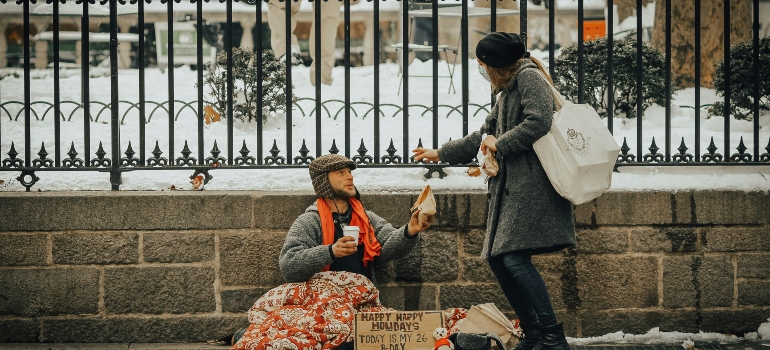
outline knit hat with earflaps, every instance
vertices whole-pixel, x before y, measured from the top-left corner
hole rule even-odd
[[[507,67],[514,64],[522,57],[529,57],[528,53],[522,40],[518,34],[514,33],[496,32],[492,32],[480,40],[477,45],[475,53],[477,58],[490,67],[499,68]]]
[[[333,199],[334,195],[328,176],[329,172],[341,169],[347,167],[351,170],[356,169],[356,163],[348,158],[337,154],[328,154],[317,158],[312,161],[309,166],[309,172],[315,192],[317,196],[326,198]],[[358,195],[358,191],[356,190],[356,195]]]

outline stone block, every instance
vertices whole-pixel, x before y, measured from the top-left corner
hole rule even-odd
[[[579,324],[578,320],[579,316],[576,312],[568,311],[556,311],[555,313],[558,320],[563,323],[564,330],[567,337],[578,337],[578,332]],[[515,319],[515,317],[510,317],[511,320]]]
[[[75,265],[94,264],[126,264],[137,263],[139,259],[139,235],[134,232],[79,232],[73,233],[54,234],[52,247],[53,263],[58,264],[71,264]]]
[[[0,343],[32,343],[38,341],[39,331],[38,321],[32,319],[5,319],[0,321]]]
[[[717,227],[703,228],[701,235],[701,243],[704,251],[709,252],[718,252],[723,251],[727,252],[736,251],[761,251],[770,252],[770,230],[766,227],[749,227],[736,226],[732,227]]]
[[[378,288],[380,300],[382,305],[398,310],[405,310],[405,298],[404,293],[403,286],[382,286]]]
[[[434,196],[436,200],[437,211],[433,225],[437,227],[473,227],[484,226],[486,223],[486,195],[476,192],[444,191],[434,191]],[[416,201],[418,193],[413,196],[412,204]]]
[[[698,224],[739,224],[743,225],[764,224],[770,223],[770,206],[766,205],[770,202],[770,193],[757,191],[752,192],[732,191],[698,191],[694,193],[696,219]]]
[[[768,316],[770,309],[766,308],[742,308],[738,310],[721,309],[703,310],[701,314],[697,315],[701,319],[700,328],[703,332],[715,332],[729,334],[756,332],[760,324],[767,321]]]
[[[497,283],[478,283],[476,284],[465,284],[461,285],[455,284],[443,284],[439,286],[439,302],[438,309],[441,310],[448,308],[469,308],[473,305],[484,303],[493,302],[502,310],[510,310],[510,306],[502,291]]]
[[[654,327],[660,327],[660,331],[673,331],[689,333],[698,333],[698,328],[695,321],[695,311],[689,310],[588,310],[580,314],[582,337],[592,337],[599,336],[620,331],[631,334],[644,334]]]
[[[307,208],[315,203],[316,197],[313,192],[297,192],[275,193],[260,195],[256,195],[252,198],[253,214],[253,228],[260,229],[289,229],[299,215],[303,214]],[[365,204],[368,206],[368,200]]]
[[[92,268],[59,268],[55,269],[38,269],[0,270],[0,311],[0,315],[37,316],[75,314],[94,314],[98,313],[99,291],[99,270]]]
[[[660,192],[653,191],[649,192],[607,192],[597,199],[595,213],[597,225],[643,225],[666,224],[672,223],[672,215],[671,196],[669,192]]]
[[[243,313],[249,310],[260,297],[270,290],[270,288],[258,287],[257,288],[222,290],[221,293],[222,312]]]
[[[47,256],[48,252],[47,243],[47,234],[43,233],[29,234],[4,233],[0,235],[0,266],[42,265],[47,265]]]
[[[738,255],[737,260],[738,265],[737,268],[737,278],[770,278],[770,253],[761,253],[759,254],[742,254]]]
[[[466,258],[462,260],[462,279],[467,281],[476,282],[497,282],[496,278],[489,266],[488,262],[484,259],[474,257],[472,258]]]
[[[364,192],[362,195],[362,200],[367,209],[373,212],[384,219],[395,227],[406,225],[411,215],[410,209],[416,199],[419,192],[415,193],[393,193],[371,192]]]
[[[668,308],[691,307],[699,306],[704,308],[711,307],[723,307],[732,305],[733,291],[733,266],[730,256],[714,256],[686,255],[684,256],[667,256],[663,258],[663,306]]]
[[[595,224],[594,212],[595,210],[596,200],[593,200],[576,206],[575,205],[573,213],[575,220],[575,225],[580,226],[590,226]]]
[[[673,194],[672,202],[673,210],[673,223],[678,224],[688,224],[695,223],[694,216],[694,201],[693,192],[689,191],[680,191]]]
[[[243,285],[250,285],[268,287],[276,286],[285,282],[278,264],[280,251],[286,236],[286,231],[270,230],[240,230],[220,233],[220,278],[223,286]]]
[[[174,263],[186,263],[208,261],[214,261],[214,232],[186,231],[178,232],[170,231],[165,232],[145,232],[143,235],[143,254],[145,262]]]
[[[480,257],[483,247],[483,244],[486,232],[485,229],[473,229],[462,235],[463,243],[463,250],[465,255],[475,256]]]
[[[185,266],[183,267],[131,267],[109,268],[105,269],[104,286],[104,306],[109,314],[147,314],[212,312],[216,309],[214,293],[214,267],[197,267]]]
[[[380,286],[385,283],[389,283],[393,281],[395,277],[395,269],[393,266],[394,262],[388,262],[386,263],[382,263],[375,265],[374,274],[375,272],[375,279]]]
[[[658,274],[657,257],[600,256],[578,256],[576,262],[577,280],[581,309],[636,308],[652,307],[658,305]]]
[[[243,313],[238,315],[229,315],[215,316],[211,315],[195,316],[161,316],[149,318],[141,317],[78,318],[70,319],[49,319],[43,321],[43,342],[79,343],[172,343],[176,342],[199,343],[228,334],[248,324],[247,314]]]
[[[201,229],[248,228],[251,224],[251,193],[231,191],[104,191],[60,192],[16,193],[4,196],[0,202],[0,217],[24,217],[26,220],[0,220],[0,231],[45,231],[68,230],[117,230],[168,229]]]
[[[744,305],[770,306],[770,281],[745,281],[738,283],[738,305]]]
[[[576,230],[576,236],[577,240],[576,249],[579,254],[592,254],[622,253],[628,251],[628,240],[629,232],[621,228],[607,227],[596,229],[580,229]]]
[[[420,234],[418,238],[420,241],[410,253],[404,258],[395,261],[395,281],[418,282],[440,282],[453,281],[457,279],[459,274],[458,251],[458,246],[455,233],[449,232],[432,231],[428,234]]]
[[[688,227],[664,227],[660,228],[640,227],[631,228],[631,245],[634,252],[654,253],[661,252],[667,253],[676,252],[693,252],[697,251],[697,234],[694,228]]]
[[[554,310],[574,309],[579,306],[579,297],[577,289],[576,270],[575,261],[574,257],[565,256],[561,253],[533,256],[533,263],[543,279],[546,285]]]
[[[404,310],[408,311],[421,310],[436,310],[436,297],[437,287],[425,285],[415,285],[411,286],[387,286],[379,288],[381,302],[384,306],[393,308],[397,310]]]

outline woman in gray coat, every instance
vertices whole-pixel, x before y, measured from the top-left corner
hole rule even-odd
[[[568,350],[561,322],[557,322],[544,281],[531,262],[531,255],[558,251],[575,245],[573,205],[555,191],[532,147],[533,143],[549,131],[555,105],[550,78],[540,62],[531,58],[518,34],[495,32],[484,37],[477,46],[476,53],[482,75],[488,76],[497,101],[480,129],[463,138],[446,143],[439,150],[422,148],[414,149],[415,160],[441,161],[453,164],[469,163],[476,155],[480,146],[483,153],[492,152],[500,167],[498,174],[488,179],[488,220],[482,255],[488,262],[509,302],[519,318],[525,337],[514,350]]]

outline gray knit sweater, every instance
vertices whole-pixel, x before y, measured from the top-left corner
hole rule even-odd
[[[451,141],[443,145],[438,153],[440,159],[451,164],[469,163],[478,152],[483,132],[497,137],[497,151],[496,155],[500,168],[499,175],[489,178],[488,185],[489,193],[487,227],[482,257],[487,258],[514,251],[526,251],[534,254],[556,251],[575,244],[573,205],[555,191],[532,147],[533,143],[549,131],[555,106],[553,95],[547,82],[539,73],[536,65],[529,59],[524,58],[511,85],[500,94],[496,104],[480,129],[461,139]]]
[[[328,245],[323,245],[323,235],[321,227],[320,218],[316,205],[314,204],[295,220],[288,233],[280,253],[279,262],[279,267],[287,282],[304,282],[324,267],[332,263],[332,259]],[[380,256],[374,260],[375,264],[401,258],[409,253],[417,243],[418,239],[405,237],[405,226],[395,228],[383,219],[370,211],[366,211],[377,238],[382,247]],[[373,268],[372,263],[368,267]]]

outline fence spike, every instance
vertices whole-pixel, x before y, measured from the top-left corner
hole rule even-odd
[[[368,150],[364,144],[364,140],[362,137],[361,141],[360,146],[357,151],[359,154],[355,156],[354,156],[352,160],[358,164],[369,164],[373,163],[373,157],[365,154],[369,151]]]
[[[752,158],[752,155],[744,152],[748,149],[747,148],[744,143],[743,139],[742,135],[740,139],[739,145],[736,149],[738,150],[738,153],[733,153],[735,154],[731,155],[731,160],[739,162],[751,162]]]
[[[333,139],[333,143],[332,146],[329,151],[332,154],[338,154],[339,152],[339,150],[336,145],[336,139]]]
[[[717,163],[722,161],[722,155],[716,152],[718,149],[715,145],[713,137],[711,137],[710,144],[707,149],[710,153],[702,155],[702,160],[708,163],[712,162]]]
[[[398,164],[402,162],[402,158],[399,156],[394,154],[398,151],[396,150],[394,146],[393,140],[391,137],[389,146],[386,150],[388,153],[388,155],[382,157],[382,161],[386,164]]]

